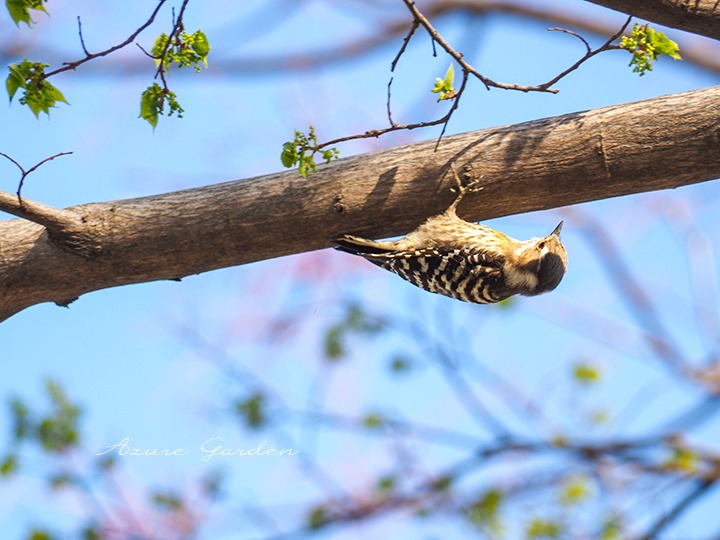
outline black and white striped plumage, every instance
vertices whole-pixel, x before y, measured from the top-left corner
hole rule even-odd
[[[337,240],[337,249],[362,257],[425,290],[469,302],[484,304],[498,302],[516,294],[532,296],[551,291],[557,287],[566,272],[567,253],[560,239],[561,223],[546,237],[519,241],[491,228],[463,220],[457,216],[456,209],[464,194],[478,189],[470,187],[461,187],[457,199],[444,213],[429,219],[414,231],[398,241],[374,241],[347,235]]]

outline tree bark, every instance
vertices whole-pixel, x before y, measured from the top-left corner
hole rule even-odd
[[[589,0],[590,2],[669,27],[674,28],[720,40],[720,3],[716,0]]]
[[[697,91],[446,137],[435,152],[435,140],[345,158],[321,167],[306,180],[291,171],[143,198],[81,205],[61,210],[26,201],[20,207],[15,196],[0,192],[0,208],[25,218],[0,221],[0,321],[36,303],[51,301],[64,305],[86,292],[120,285],[170,279],[221,268],[328,247],[344,232],[378,239],[407,233],[429,216],[443,211],[454,198],[449,189],[454,183],[449,163],[467,180],[477,179],[486,189],[463,202],[461,214],[471,221],[696,183],[720,177],[720,86]]]

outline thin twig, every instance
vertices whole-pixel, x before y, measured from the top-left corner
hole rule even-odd
[[[391,63],[391,72],[395,72],[394,71],[401,57],[404,53],[412,37],[419,26],[419,22],[417,20],[413,20],[410,30],[407,34],[404,39],[401,47],[396,56]]]
[[[46,158],[41,161],[26,171],[23,172],[18,188],[17,192],[18,200],[22,204],[21,194],[21,190],[23,186],[25,178],[30,174],[36,170],[42,165],[58,157],[69,155],[73,154],[72,150],[67,152],[61,152],[54,155]]]
[[[14,159],[8,155],[0,151],[0,156],[4,157],[13,163],[21,171],[21,177],[16,194],[17,196],[19,205],[22,206],[23,202],[21,195],[21,191],[26,177],[37,169],[42,165],[58,157],[72,154],[74,152],[71,151],[67,152],[61,152],[46,158],[42,160],[27,170]]]
[[[425,28],[433,40],[439,44],[446,52],[459,63],[463,70],[475,76],[489,89],[490,87],[527,92],[535,91],[540,92],[558,93],[557,89],[550,88],[553,84],[576,69],[583,63],[601,52],[614,48],[611,43],[620,37],[631,20],[630,16],[620,30],[598,49],[589,52],[582,58],[570,67],[549,81],[538,85],[520,85],[497,82],[479,73],[474,67],[464,60],[463,54],[457,51],[448,43],[444,39],[425,16],[421,13],[415,4],[414,0],[403,0],[416,21]],[[569,31],[567,33],[575,34]]]
[[[708,491],[716,482],[716,478],[709,478],[698,482],[695,488],[684,497],[678,501],[676,505],[658,520],[645,534],[638,538],[638,540],[650,540],[658,538],[659,533],[674,521],[681,516],[683,512],[689,508],[691,504],[708,492]]]
[[[390,127],[378,129],[369,130],[363,133],[342,137],[324,142],[318,145],[316,149],[321,149],[333,145],[353,140],[369,138],[377,138],[387,133],[396,131],[409,130],[440,125],[446,123],[449,119],[449,114],[445,114],[440,118],[433,120],[407,124],[397,124],[393,123]]]
[[[689,380],[699,382],[693,370],[665,327],[658,314],[652,301],[632,274],[618,248],[612,241],[603,226],[595,220],[591,220],[589,216],[583,215],[582,230],[594,249],[594,252],[617,289],[619,297],[626,305],[628,309],[645,331],[644,336],[650,349],[671,373],[681,375]]]
[[[44,164],[58,157],[72,154],[72,152],[61,152],[45,158],[27,170],[15,159],[0,151],[0,156],[4,157],[12,163],[20,170],[21,177],[15,196],[0,190],[0,210],[34,222],[53,230],[63,230],[73,226],[77,226],[79,222],[72,213],[39,203],[22,199],[21,192],[25,178]]]
[[[397,126],[392,117],[391,104],[391,88],[393,80],[393,77],[391,77],[388,83],[387,92],[387,105],[386,103],[388,121],[391,127]]]
[[[433,150],[437,151],[441,140],[446,131],[448,125],[452,115],[456,111],[459,106],[460,98],[465,90],[469,76],[467,72],[463,71],[463,76],[462,80],[461,85],[454,98],[450,109],[446,115],[441,132],[436,142],[435,149]]]
[[[77,17],[78,27],[78,32],[80,41],[83,51],[84,52],[86,56],[91,56],[91,54],[86,47],[82,31],[82,25],[80,16]]]
[[[587,40],[576,32],[567,29],[556,27],[552,27],[547,29],[549,31],[555,31],[565,33],[575,37],[581,41],[582,41],[585,46],[588,54],[592,51],[592,49]]]
[[[618,39],[622,35],[632,19],[632,16],[629,16],[623,26],[601,46],[594,50],[590,49],[586,41],[578,35],[573,32],[566,30],[562,30],[562,31],[571,35],[574,35],[583,41],[589,49],[587,53],[571,66],[547,82],[539,85],[539,88],[550,87],[563,78],[580,67],[580,66],[591,58],[604,51],[620,49],[619,45],[612,45],[612,43]],[[550,29],[553,30],[560,30],[558,29]]]
[[[448,112],[440,118],[430,121],[402,124],[397,124],[392,118],[390,100],[392,77],[388,85],[388,97],[387,106],[389,127],[385,128],[369,130],[363,133],[333,139],[319,144],[318,149],[353,140],[369,138],[377,138],[389,132],[415,129],[440,125],[444,126],[436,142],[436,150],[446,131],[449,122],[453,114],[458,108],[460,99],[466,87],[468,78],[472,75],[483,83],[487,89],[494,88],[527,92],[558,93],[559,90],[551,87],[593,57],[607,50],[618,49],[619,46],[611,44],[621,36],[631,21],[630,16],[619,31],[598,48],[593,50],[583,37],[572,31],[559,28],[551,28],[550,30],[564,32],[581,40],[585,45],[587,50],[584,56],[569,67],[545,83],[530,86],[497,82],[483,75],[464,59],[464,55],[453,48],[432,25],[428,19],[421,13],[415,4],[414,0],[403,0],[413,16],[413,21],[410,29],[404,39],[399,51],[391,63],[391,72],[395,69],[400,58],[406,50],[410,40],[420,25],[425,29],[431,37],[433,45],[438,44],[460,65],[463,72],[463,78],[460,88],[454,96],[452,105]]]
[[[155,74],[155,78],[159,77],[163,83],[163,87],[165,91],[169,91],[168,85],[165,76],[166,67],[165,62],[166,57],[174,39],[184,28],[183,19],[185,10],[190,0],[183,0],[179,14],[175,19],[173,10],[173,27],[169,35],[166,43],[162,51],[157,57],[153,57],[159,63]]]
[[[116,51],[125,47],[130,44],[136,39],[138,35],[152,24],[156,16],[167,0],[159,0],[158,4],[147,21],[136,30],[123,42],[98,53],[89,54],[83,43],[83,48],[86,56],[79,60],[71,62],[65,62],[62,67],[45,74],[44,79],[62,72],[74,70],[81,65],[96,58],[106,56]],[[81,41],[82,43],[82,34]]]

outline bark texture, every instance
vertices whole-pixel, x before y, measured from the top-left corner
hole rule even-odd
[[[449,189],[454,183],[449,164],[468,179],[478,178],[486,189],[464,200],[459,213],[468,220],[478,220],[696,183],[720,177],[720,86],[707,89],[469,133],[444,138],[436,152],[433,140],[347,158],[322,167],[306,180],[291,171],[143,198],[81,205],[60,211],[29,202],[22,208],[13,208],[15,197],[0,193],[0,207],[26,218],[0,221],[0,321],[33,304],[50,301],[64,305],[88,291],[127,284],[169,279],[250,262],[328,247],[340,234],[349,233],[375,238],[405,234],[429,216],[443,211],[454,198]]]
[[[716,0],[588,0],[593,3],[669,27],[674,28],[720,40],[720,2]]]

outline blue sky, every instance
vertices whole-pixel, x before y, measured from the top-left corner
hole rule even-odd
[[[613,334],[612,328],[634,326],[573,221],[574,214],[554,211],[507,217],[490,223],[515,237],[529,237],[550,231],[561,217],[567,220],[562,234],[570,255],[570,269],[560,288],[553,295],[519,301],[518,308],[504,313],[424,294],[395,278],[338,253],[316,253],[222,270],[173,282],[129,286],[86,294],[67,309],[47,304],[32,307],[0,324],[1,397],[20,395],[41,406],[42,380],[55,377],[85,409],[86,457],[127,437],[142,448],[192,448],[192,454],[178,459],[122,459],[123,480],[133,494],[148,485],[187,484],[208,470],[197,449],[207,438],[224,437],[231,448],[250,447],[268,437],[272,446],[310,448],[324,467],[341,477],[351,469],[350,486],[362,486],[385,456],[380,443],[289,427],[270,436],[241,433],[224,407],[240,391],[215,366],[225,358],[279,393],[290,407],[321,406],[347,415],[378,407],[443,427],[452,417],[454,430],[474,429],[458,406],[433,397],[437,382],[427,365],[416,373],[412,387],[403,388],[385,374],[380,358],[408,347],[406,338],[387,338],[384,342],[356,340],[349,368],[326,369],[321,362],[322,336],[350,297],[372,310],[408,315],[445,339],[449,319],[463,329],[451,347],[476,351],[492,338],[484,361],[530,395],[545,394],[547,408],[562,420],[574,421],[559,372],[579,358],[599,362],[608,382],[586,399],[624,411],[639,408],[630,429],[646,430],[690,401],[688,389],[670,387],[635,334]],[[279,171],[281,144],[312,123],[322,140],[383,126],[389,65],[400,43],[394,42],[358,59],[307,72],[231,73],[220,68],[226,58],[260,59],[294,51],[312,51],[367,34],[383,16],[402,17],[403,7],[367,9],[356,3],[303,2],[290,11],[283,2],[217,3],[210,12],[199,2],[191,3],[185,20],[189,30],[202,27],[213,46],[206,73],[171,73],[170,83],[186,111],[183,120],[162,117],[156,131],[137,118],[140,92],[152,81],[152,63],[133,46],[108,59],[112,68],[103,69],[103,59],[53,80],[69,101],[38,120],[16,102],[0,108],[6,130],[0,138],[0,150],[27,166],[59,151],[74,151],[40,168],[26,182],[24,196],[55,206],[142,196]],[[664,317],[676,340],[696,358],[712,344],[712,336],[704,342],[696,330],[692,303],[717,298],[717,267],[698,277],[688,262],[687,244],[693,233],[708,244],[706,262],[716,257],[716,187],[710,183],[673,191],[592,203],[580,209],[605,224],[645,288],[665,294]],[[716,85],[717,77],[664,58],[645,78],[631,73],[625,52],[604,53],[558,84],[559,95],[487,91],[474,82],[447,131],[457,133]],[[495,79],[529,84],[544,81],[582,55],[582,45],[570,36],[544,30],[544,25],[497,16],[469,26],[457,15],[438,24],[448,41],[458,42],[475,66]],[[38,14],[35,27],[16,30],[4,13],[0,22],[6,40],[27,39],[33,43],[28,56],[57,63],[80,57],[76,16],[81,15],[86,46],[97,51],[124,39],[147,15],[142,2],[108,7],[86,2],[65,6],[49,2],[50,17]],[[273,460],[246,460],[241,466],[217,461],[230,474],[234,505],[265,504],[282,509],[300,501],[307,482],[290,457]],[[394,75],[393,108],[396,120],[428,119],[438,115],[432,85],[447,70],[447,57],[432,58],[428,39],[418,36]],[[1,484],[0,525],[15,539],[29,522],[45,519],[53,498],[41,498],[40,468],[31,468],[11,484]],[[433,129],[340,146],[343,156],[438,135]],[[624,17],[585,3],[565,1],[553,4],[622,23]],[[298,319],[269,342],[264,323],[290,313]],[[204,537],[214,538],[243,520],[221,513]],[[12,164],[0,162],[0,189],[14,191],[18,176]],[[381,522],[342,537],[378,530],[413,531],[413,525]],[[154,35],[170,26],[167,10],[156,27],[139,40],[148,49]],[[58,524],[81,512],[83,506],[69,502],[57,513]],[[697,432],[700,442],[717,441],[718,425]],[[653,407],[639,407],[633,402],[644,391]],[[148,64],[145,70],[122,70],[123,62]],[[7,415],[0,415],[0,444],[7,433]],[[690,285],[692,279],[707,286],[699,293]],[[588,320],[565,316],[587,310]]]

